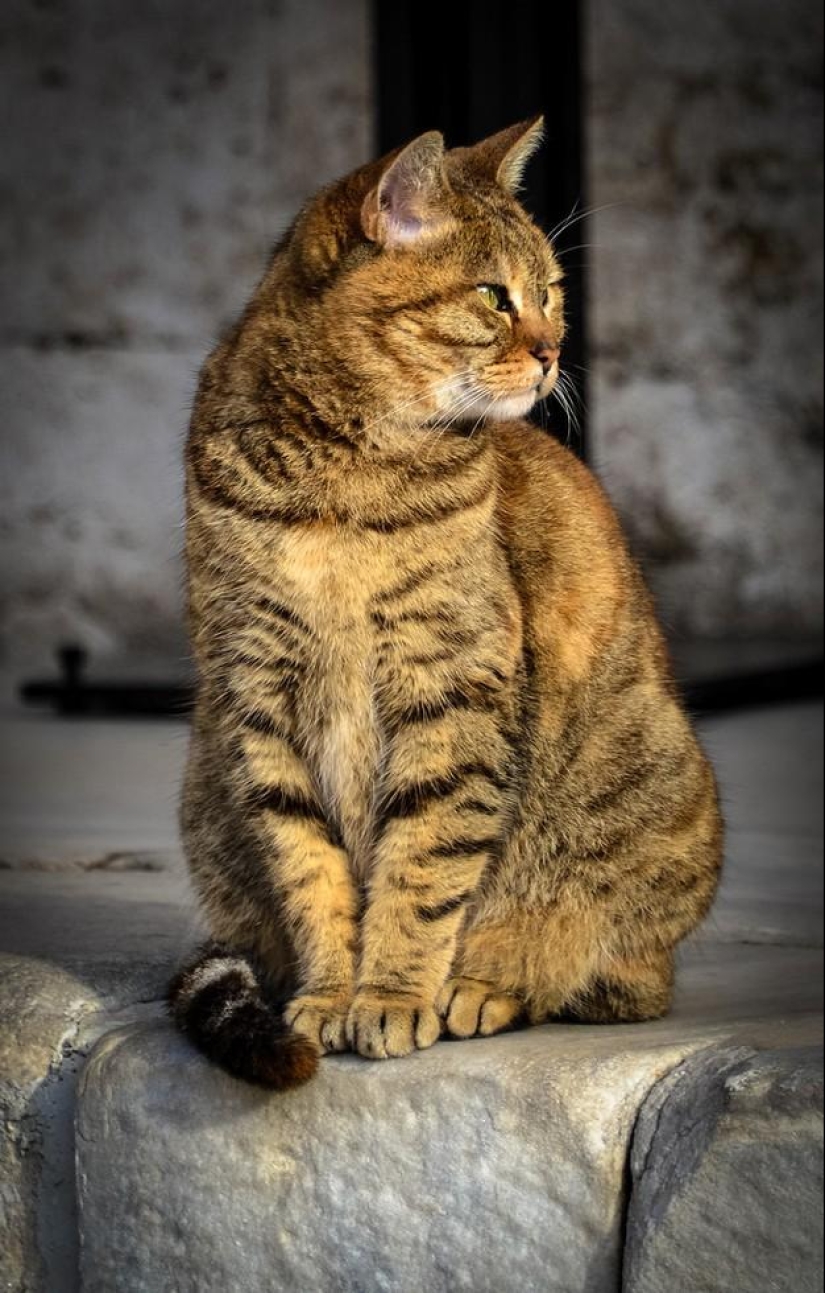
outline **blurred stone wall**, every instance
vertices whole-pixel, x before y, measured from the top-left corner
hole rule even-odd
[[[667,622],[683,633],[787,636],[819,630],[822,610],[822,6],[815,0],[719,0],[699,6],[668,0],[589,0],[589,65],[591,134],[589,202],[600,209],[582,241],[592,242],[592,445],[603,475],[647,564]]]
[[[0,671],[40,672],[59,641],[80,640],[100,664],[155,661],[164,672],[186,657],[181,614],[181,447],[198,364],[217,332],[247,298],[270,245],[309,192],[371,153],[369,0],[173,0],[6,0],[0,14],[0,406]],[[667,621],[685,633],[795,634],[818,627],[821,606],[822,387],[821,382],[821,15],[813,0],[721,0],[699,8],[673,0],[589,0],[590,203],[603,209],[578,241],[592,243],[592,442],[599,465],[650,571]]]
[[[173,0],[5,0],[0,11],[0,102],[4,130],[0,169],[0,668],[17,673],[43,669],[59,641],[80,640],[100,663],[155,660],[165,669],[185,653],[181,619],[181,448],[197,367],[214,337],[247,298],[271,245],[310,191],[365,159],[372,152],[368,0]]]

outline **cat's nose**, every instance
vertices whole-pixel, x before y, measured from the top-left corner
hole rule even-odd
[[[560,347],[555,340],[544,339],[537,341],[530,353],[541,363],[544,375],[546,376],[560,357]]]

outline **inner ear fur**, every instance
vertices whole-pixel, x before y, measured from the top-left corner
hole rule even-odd
[[[378,182],[365,197],[361,210],[361,225],[366,238],[380,245],[392,247],[410,245],[442,233],[451,222],[449,207],[450,190],[444,167],[445,149],[443,136],[437,130],[421,135],[390,158]]]

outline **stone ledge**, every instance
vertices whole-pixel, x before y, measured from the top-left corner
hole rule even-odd
[[[461,1288],[462,1270],[482,1289],[489,1270],[471,1265],[480,1231],[513,1216],[513,1242],[525,1261],[549,1262],[573,1282],[594,1267],[614,1290],[621,1261],[624,1169],[637,1112],[688,1056],[722,1046],[791,1048],[821,1040],[821,952],[809,949],[701,944],[687,951],[675,1014],[661,1023],[631,1028],[547,1028],[491,1041],[442,1045],[405,1063],[377,1066],[351,1059],[325,1061],[319,1081],[283,1100],[244,1088],[206,1064],[160,1022],[157,997],[170,967],[169,953],[190,920],[185,910],[169,911],[168,928],[157,927],[158,876],[107,876],[102,884],[122,916],[126,885],[131,893],[129,934],[116,957],[112,941],[70,958],[54,916],[50,952],[62,967],[29,954],[2,958],[0,1100],[4,1130],[0,1183],[5,1239],[0,1245],[0,1286],[11,1293],[68,1293],[77,1287],[77,1224],[72,1167],[75,1149],[72,1127],[77,1072],[100,1037],[82,1085],[80,1154],[86,1288],[157,1289],[141,1272],[151,1225],[133,1206],[133,1196],[161,1218],[157,1252],[172,1260],[162,1234],[178,1234],[173,1246],[184,1271],[203,1242],[197,1225],[219,1232],[225,1215],[198,1217],[196,1183],[243,1200],[233,1214],[248,1249],[269,1269],[272,1244],[287,1236],[285,1287],[338,1288],[340,1254],[347,1254],[353,1289],[372,1249],[388,1254],[371,1287],[414,1288],[417,1261],[432,1262],[432,1288]],[[67,877],[47,901],[65,905],[66,927],[77,930],[84,901],[91,930],[106,928],[106,902],[99,886],[92,907],[82,877]],[[313,1209],[339,1237],[323,1285],[306,1274],[314,1259],[299,1228],[301,1209]],[[25,949],[24,897],[35,925],[39,916],[33,877],[21,877],[16,938]],[[285,1227],[270,1233],[283,1188],[308,1160],[313,1175],[290,1188]],[[530,1247],[530,1235],[546,1230],[548,1218],[563,1250]],[[427,1226],[446,1229],[445,1247],[430,1253]],[[390,1236],[405,1225],[411,1233],[397,1255]],[[152,1025],[113,1032],[124,1022],[155,1017]],[[353,1212],[359,1208],[378,1218],[364,1227]],[[596,1282],[536,1287],[599,1289]],[[459,1218],[472,1204],[483,1222]],[[491,1269],[497,1280],[509,1275],[510,1263]],[[319,1129],[311,1145],[301,1133],[308,1125]],[[147,1198],[142,1180],[157,1183],[157,1194]],[[459,1273],[450,1284],[452,1252]],[[112,1173],[122,1181],[109,1197]],[[361,1188],[366,1161],[370,1185]],[[145,941],[151,923],[157,942]],[[253,1269],[246,1287],[256,1293]],[[339,1161],[345,1177],[336,1189]]]
[[[77,1287],[78,1240],[75,1200],[73,1120],[77,1074],[94,1042],[119,1022],[158,1013],[157,1003],[193,923],[181,882],[173,875],[139,872],[49,874],[7,871],[0,873],[0,934],[4,951],[0,957],[0,1288],[5,1293],[69,1293]]]
[[[34,958],[0,954],[0,1288],[6,1293],[67,1293],[77,1287],[78,1242],[74,1182],[74,1145],[73,1122],[77,1074],[95,1041],[120,1022],[144,1017],[152,1007],[140,1003],[147,986],[146,974],[97,966],[96,981]]]
[[[616,1288],[621,1273],[625,1165],[637,1110],[647,1091],[690,1051],[676,1042],[654,1048],[569,1033],[560,1047],[548,1029],[476,1043],[445,1044],[403,1062],[378,1065],[347,1057],[327,1060],[317,1081],[284,1096],[273,1096],[242,1085],[208,1065],[164,1024],[110,1033],[96,1048],[81,1078],[77,1120],[82,1286],[85,1293],[133,1293],[164,1288],[201,1293],[282,1290],[318,1293],[381,1289],[399,1293],[464,1289],[479,1293],[542,1288],[556,1293]]]
[[[548,1027],[485,1041],[443,1044],[403,1062],[372,1064],[349,1057],[327,1059],[316,1082],[283,1097],[241,1085],[208,1064],[163,1022],[113,1031],[97,1045],[82,1075],[76,1119],[83,1293],[148,1293],[165,1287],[193,1293],[365,1291],[506,1293],[534,1289],[549,1293],[613,1293],[620,1286],[627,1201],[627,1166],[640,1109],[692,1057],[754,1046],[789,1049],[821,1040],[816,984],[822,955],[788,948],[702,948],[686,971],[679,1008],[668,1021],[629,1028]],[[760,1018],[750,995],[761,996],[765,1016]]]
[[[13,1291],[44,1288],[45,1260],[39,1240],[37,1202],[44,1173],[51,1122],[45,1107],[45,1096],[60,1071],[67,1053],[72,1051],[83,1016],[94,1010],[98,1001],[71,976],[58,969],[14,956],[0,959],[0,1217],[0,1288]]]

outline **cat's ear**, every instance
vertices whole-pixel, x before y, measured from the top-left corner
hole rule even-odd
[[[378,183],[367,195],[362,205],[361,222],[363,232],[369,240],[388,247],[406,246],[440,234],[450,222],[448,206],[450,191],[444,168],[445,149],[443,135],[433,130],[418,137],[396,154],[388,163]]]
[[[527,164],[540,146],[544,135],[544,117],[540,115],[517,124],[494,135],[474,146],[456,151],[464,163],[476,168],[489,178],[493,179],[509,192],[515,194],[519,190]]]

